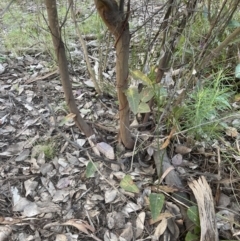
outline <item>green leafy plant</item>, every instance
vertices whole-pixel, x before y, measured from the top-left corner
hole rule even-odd
[[[140,80],[143,85],[143,89],[139,92],[138,88],[135,86],[129,87],[127,91],[125,92],[129,103],[130,108],[133,112],[134,114],[141,113],[146,113],[150,112],[150,109],[148,104],[146,103],[149,101],[154,97],[158,105],[162,105],[163,101],[166,96],[166,92],[164,88],[159,85],[154,83],[152,76],[152,72],[150,72],[149,77],[143,73],[139,70],[134,70],[136,71],[131,71],[131,74],[134,79],[139,80]]]
[[[189,129],[189,133],[196,137],[206,136],[211,137],[216,136],[221,129],[218,120],[222,112],[228,109],[231,109],[231,106],[229,102],[233,92],[230,87],[226,83],[227,79],[222,71],[220,71],[209,78],[205,80],[205,84],[202,86],[196,88],[192,93],[188,94],[185,103],[183,111],[183,125],[185,129]]]
[[[54,143],[51,142],[45,145],[41,145],[43,146],[41,148],[44,153],[46,158],[51,159],[53,159],[55,155],[55,151],[56,152]]]
[[[37,156],[38,158],[39,154],[43,152],[46,158],[50,160],[54,158],[56,153],[55,144],[53,141],[48,141],[50,142],[44,142],[37,145],[33,147],[32,154],[31,156],[36,158]]]

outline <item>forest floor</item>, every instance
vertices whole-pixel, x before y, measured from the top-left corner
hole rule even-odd
[[[199,197],[194,190],[194,186],[204,200],[209,202],[209,212],[215,212],[212,217],[219,233],[219,237],[226,240],[239,240],[239,186],[239,134],[236,128],[230,128],[217,139],[210,141],[203,140],[194,142],[183,133],[176,134],[164,133],[159,137],[161,145],[165,143],[166,148],[159,148],[159,143],[153,143],[157,138],[153,135],[154,119],[152,118],[149,127],[142,131],[139,123],[131,114],[131,131],[136,140],[134,151],[127,151],[117,142],[118,126],[118,106],[115,98],[111,95],[98,96],[89,79],[84,61],[71,62],[70,73],[75,99],[82,116],[93,127],[97,138],[98,147],[103,153],[97,157],[87,139],[75,125],[67,107],[57,68],[49,67],[50,56],[36,48],[29,48],[17,56],[8,51],[1,49],[0,56],[0,222],[0,240],[62,240],[127,240],[199,240],[201,224],[195,207],[204,208],[199,202]],[[107,81],[114,78],[115,74],[113,61],[104,74]],[[92,41],[88,46],[93,60],[97,48]],[[82,57],[81,48],[77,47],[70,51],[71,56],[78,54]],[[114,49],[108,55],[110,62],[114,60]],[[230,122],[237,121],[236,118],[226,120]],[[114,81],[109,86],[114,89]],[[187,231],[190,235],[185,239]],[[206,200],[203,195],[209,196]]]

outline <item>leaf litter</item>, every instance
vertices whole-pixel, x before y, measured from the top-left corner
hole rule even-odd
[[[178,240],[180,232],[187,229],[188,224],[184,223],[187,218],[186,211],[195,201],[193,195],[185,196],[189,191],[189,187],[181,183],[191,178],[205,177],[212,186],[216,204],[216,217],[217,227],[222,236],[230,238],[239,235],[239,206],[233,190],[238,190],[238,181],[236,171],[231,166],[239,167],[239,135],[237,127],[227,127],[226,137],[215,140],[215,143],[201,143],[189,144],[187,137],[182,138],[175,143],[171,143],[172,137],[176,135],[175,131],[160,138],[149,139],[150,131],[144,138],[137,140],[146,146],[147,152],[135,157],[134,153],[116,161],[117,149],[115,138],[118,129],[117,106],[112,104],[112,100],[106,97],[102,98],[103,104],[99,104],[92,89],[92,82],[85,76],[86,68],[80,69],[84,83],[80,82],[78,77],[73,75],[73,89],[77,103],[83,115],[94,127],[97,133],[103,137],[102,141],[94,139],[87,140],[73,124],[72,113],[68,113],[58,75],[58,70],[48,68],[48,57],[39,52],[16,58],[5,54],[5,62],[0,64],[0,201],[0,238],[16,240],[134,240],[132,238],[157,240],[164,235],[171,240]],[[156,211],[154,221],[150,209],[151,204],[149,198],[151,192],[166,196],[163,207]],[[169,161],[157,150],[169,148]],[[171,86],[173,80],[169,72],[165,79]],[[104,77],[111,79],[114,72],[109,71]],[[88,147],[89,157],[81,150]],[[224,186],[220,189],[219,184],[224,181]],[[133,166],[129,173],[128,164]],[[164,167],[161,173],[161,161]],[[91,44],[92,49],[97,45]],[[234,119],[231,124],[237,123]],[[95,148],[94,153],[90,147]],[[221,164],[226,170],[220,168]]]

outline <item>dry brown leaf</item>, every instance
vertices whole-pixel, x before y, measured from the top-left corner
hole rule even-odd
[[[239,133],[238,132],[236,128],[232,127],[228,127],[226,130],[226,135],[230,136],[231,137],[237,137]]]
[[[108,144],[104,142],[100,142],[102,143],[97,143],[97,145],[96,145],[99,151],[103,154],[108,158],[113,160],[114,159],[115,159],[114,151],[112,147]]]
[[[172,163],[174,166],[178,166],[182,164],[183,160],[183,156],[181,154],[177,154],[173,156],[172,159]]]
[[[73,120],[76,116],[77,115],[73,113],[69,113],[66,117],[66,119],[71,120]]]
[[[170,139],[168,138],[167,138],[160,148],[161,150],[166,148],[170,143]]]
[[[179,154],[182,154],[183,155],[191,152],[192,150],[192,149],[187,147],[183,145],[176,145],[175,148],[175,152]]]
[[[240,178],[233,178],[235,179],[229,178],[225,178],[227,179],[218,180],[214,180],[214,183],[225,184],[230,184],[235,183],[240,181]]]
[[[157,216],[156,220],[150,219],[149,224],[152,225],[155,223],[159,222],[159,221],[173,217],[173,215],[171,213],[167,212],[163,213],[160,213],[158,217]]]
[[[89,230],[92,232],[95,232],[95,228],[91,226],[86,222],[82,220],[76,219],[70,219],[72,220],[68,220],[68,221],[63,223],[55,222],[47,224],[42,228],[45,229],[56,226],[64,226],[68,225],[72,226],[76,228],[80,231],[86,234],[90,234],[89,233],[88,229]]]
[[[9,226],[0,226],[0,241],[9,240],[10,237],[9,237],[12,231],[12,228]]]
[[[172,166],[169,166],[162,175],[159,181],[159,183],[162,183],[163,179],[173,170],[176,169]]]
[[[125,225],[125,229],[124,227],[123,231],[120,235],[120,237],[125,239],[127,241],[131,241],[133,237],[133,231],[132,224],[129,222]]]
[[[67,236],[64,234],[57,234],[56,237],[55,241],[68,241],[69,240]]]
[[[0,224],[10,225],[19,223],[23,223],[23,219],[19,218],[4,217],[0,217]]]
[[[116,191],[118,190],[113,189],[111,190],[107,190],[105,193],[105,203],[109,203],[113,201],[116,197],[118,192]]]
[[[176,131],[176,130],[175,126],[171,131],[165,142],[163,143],[160,149],[160,150],[164,149],[169,145],[170,141],[171,138]]]
[[[104,241],[119,241],[118,237],[113,233],[108,230],[106,230],[106,232],[104,234]]]
[[[163,191],[167,193],[171,193],[179,191],[179,189],[175,187],[163,185],[155,185],[157,186],[152,186],[151,189],[153,192],[158,192],[159,194],[162,190]]]
[[[95,228],[90,225],[86,222],[82,220],[76,219],[71,219],[73,220],[68,220],[67,222],[60,224],[63,225],[70,225],[75,227],[76,228],[80,231],[84,232],[85,234],[89,234],[89,231],[88,230],[92,231],[90,232],[95,232]]]
[[[136,220],[136,238],[140,237],[144,229],[144,225],[146,213],[145,212],[141,212],[141,214],[140,212]]]
[[[218,203],[218,206],[225,207],[227,207],[230,203],[231,202],[230,197],[223,193],[221,193],[220,196]]]
[[[167,220],[165,217],[158,225],[155,231],[153,236],[152,237],[152,241],[156,241],[160,239],[159,238],[165,231],[167,227]]]

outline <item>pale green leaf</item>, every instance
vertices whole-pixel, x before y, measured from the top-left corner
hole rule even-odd
[[[139,193],[139,189],[138,188],[134,183],[130,175],[125,175],[123,179],[122,179],[120,183],[120,187],[124,189],[126,191],[135,193]]]
[[[200,226],[200,222],[198,208],[197,206],[192,206],[188,208],[187,213],[187,214],[189,218],[196,226]]]
[[[94,177],[94,173],[96,172],[97,168],[97,164],[96,164],[91,161],[89,161],[88,165],[87,163],[86,172],[86,176],[87,178]]]
[[[138,108],[140,100],[140,97],[138,92],[138,88],[136,87],[131,87],[125,92],[129,103],[130,108],[135,115],[138,113]]]
[[[134,79],[141,80],[143,84],[150,86],[152,86],[152,82],[144,73],[139,70],[133,70],[135,71],[130,71],[131,74]]]
[[[154,96],[154,92],[153,88],[149,87],[147,87],[143,89],[140,94],[140,98],[142,102],[147,102]]]
[[[137,113],[146,113],[150,112],[150,109],[148,104],[144,102],[141,102],[138,107]]]
[[[162,194],[151,193],[149,196],[150,206],[151,213],[153,220],[156,220],[160,213],[162,209],[164,202],[165,198],[166,197]]]

